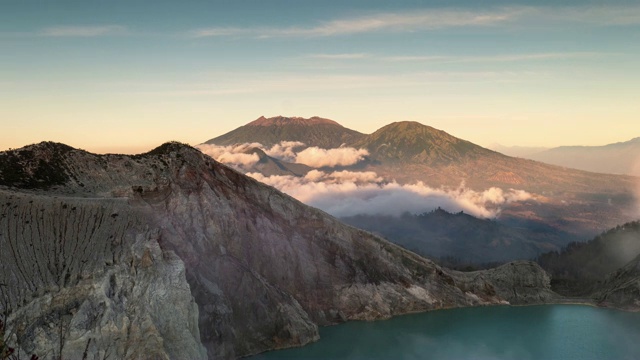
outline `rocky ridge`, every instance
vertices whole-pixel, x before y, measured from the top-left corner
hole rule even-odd
[[[109,356],[119,358],[235,358],[268,350],[302,345],[318,339],[318,327],[350,320],[373,320],[411,312],[463,306],[542,303],[558,297],[549,290],[548,278],[542,269],[529,262],[512,263],[491,271],[468,273],[453,272],[366,232],[347,226],[326,214],[220,164],[191,147],[169,142],[148,153],[134,156],[92,154],[53,143],[43,143],[7,153],[26,171],[18,181],[0,168],[0,239],[2,312],[8,311],[13,340],[24,352],[72,358],[87,351],[89,358]],[[23,179],[39,179],[37,168],[41,158],[49,168],[43,174],[55,173],[64,176],[64,181],[42,182],[40,187],[26,187]]]

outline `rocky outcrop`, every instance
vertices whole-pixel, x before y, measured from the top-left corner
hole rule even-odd
[[[410,312],[476,305],[543,302],[550,297],[548,278],[540,268],[529,263],[517,263],[491,271],[466,274],[449,270],[368,233],[348,226],[326,214],[220,164],[191,147],[170,142],[146,154],[134,156],[107,155],[100,156],[72,149],[59,156],[51,167],[65,175],[65,182],[28,190],[0,174],[1,198],[0,244],[1,248],[0,287],[15,342],[26,351],[53,357],[59,353],[62,336],[62,354],[71,358],[86,351],[101,358],[106,354],[119,358],[234,358],[273,349],[302,345],[318,339],[318,326],[353,320],[373,320]],[[29,147],[30,153],[45,159],[57,146],[51,143]],[[30,158],[21,155],[15,161],[28,169]]]
[[[611,274],[604,283],[600,286],[600,290],[596,293],[594,297],[600,306],[612,307],[632,311],[640,311],[640,255],[623,267]]]
[[[474,293],[486,291],[493,293],[507,302],[514,305],[523,305],[547,303],[553,302],[561,297],[549,289],[551,280],[548,274],[538,264],[528,261],[514,261],[492,269],[468,273],[464,273],[461,280],[463,288],[467,291]]]

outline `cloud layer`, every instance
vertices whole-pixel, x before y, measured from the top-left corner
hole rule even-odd
[[[256,164],[259,160],[259,156],[254,153],[247,153],[253,148],[262,146],[257,143],[252,144],[244,144],[228,146],[222,146],[203,144],[197,146],[197,148],[205,154],[222,163],[235,167],[248,168]]]
[[[532,195],[522,190],[511,189],[507,191],[493,187],[483,191],[476,191],[466,188],[463,183],[457,188],[432,188],[421,182],[402,185],[392,181],[388,181],[371,171],[362,172],[346,171],[321,171],[314,168],[303,177],[289,176],[268,176],[255,172],[247,172],[248,176],[278,189],[309,205],[319,208],[335,216],[340,217],[364,214],[399,215],[406,212],[419,214],[439,207],[451,212],[463,211],[476,217],[493,218],[499,215],[504,205],[518,201],[531,200]],[[250,150],[258,148],[270,156],[287,161],[305,164],[317,168],[328,168],[355,164],[364,159],[369,153],[363,149],[346,148],[326,149],[315,147],[303,148],[304,144],[300,142],[285,141],[268,148],[258,143],[249,143],[230,146],[222,146],[203,144],[197,146],[202,152],[221,162],[235,167],[246,172],[259,161],[259,156]]]
[[[259,143],[248,143],[230,146],[222,146],[206,144],[202,144],[197,146],[201,151],[218,161],[232,166],[248,168],[256,164],[259,160],[258,154],[249,154],[252,148],[257,148],[263,151],[270,156],[288,162],[303,164],[316,168],[327,167],[347,166],[354,165],[363,160],[370,154],[367,150],[344,147],[332,149],[325,149],[317,147],[309,147],[302,149],[306,144],[294,141],[283,141],[269,148],[265,147]]]
[[[296,154],[295,162],[318,168],[323,167],[349,166],[354,165],[363,160],[370,154],[366,149],[358,149],[345,147],[330,149],[324,149],[316,147],[309,147]]]
[[[469,189],[462,185],[456,189],[436,188],[430,187],[421,182],[408,185],[401,185],[395,182],[385,182],[373,172],[353,172],[345,171],[329,173],[315,170],[308,173],[305,177],[283,176],[265,176],[259,173],[247,173],[253,178],[276,188],[307,204],[323,210],[335,216],[340,217],[364,214],[399,215],[407,211],[416,214],[430,211],[439,207],[451,212],[463,211],[476,217],[493,218],[500,214],[503,206],[512,202],[530,200],[532,195],[522,190],[503,190],[496,187],[480,192]]]
[[[229,27],[223,28],[204,28],[191,31],[191,37],[248,36],[261,38],[282,37],[320,37],[345,35],[383,31],[405,32],[410,31],[470,26],[488,26],[507,21],[515,17],[514,10],[510,9],[500,9],[488,12],[480,12],[460,10],[437,9],[439,10],[425,10],[406,13],[383,13],[365,16],[325,21],[315,26],[307,27],[295,26],[278,28],[274,27],[252,28]]]

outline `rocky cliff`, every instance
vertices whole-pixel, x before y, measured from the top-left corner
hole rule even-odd
[[[354,319],[373,320],[404,313],[454,307],[505,303],[522,304],[548,301],[554,297],[543,269],[526,262],[513,263],[494,270],[467,274],[449,270],[372,235],[344,224],[328,215],[222,165],[189,146],[171,142],[140,156],[96,155],[53,143],[44,143],[0,154],[0,290],[2,311],[9,313],[10,340],[25,352],[38,354],[43,358],[59,356],[73,359],[86,352],[89,358],[234,358],[272,349],[299,346],[318,339],[318,327]]]

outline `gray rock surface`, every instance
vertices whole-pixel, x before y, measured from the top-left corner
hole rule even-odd
[[[612,307],[630,311],[640,311],[640,255],[623,267],[609,275],[606,281],[600,287],[601,289],[596,293],[594,297],[600,306]]]
[[[492,269],[467,273],[463,273],[462,286],[472,293],[476,293],[488,289],[493,289],[496,295],[512,305],[526,305],[533,304],[550,303],[560,298],[560,296],[549,289],[551,280],[548,274],[536,263],[529,261],[514,261]]]
[[[149,226],[148,217],[131,208],[123,199],[91,199],[43,196],[0,191],[0,245],[0,282],[4,284],[0,289],[3,310],[12,311],[8,319],[13,328],[13,343],[19,345],[23,353],[37,354],[42,358],[53,358],[62,354],[62,358],[73,359],[86,352],[89,358],[188,358],[193,359],[206,358],[206,351],[200,343],[198,323],[198,309],[186,279],[184,263],[171,251],[162,250],[158,243],[160,231]]]
[[[75,359],[87,349],[91,356],[118,358],[235,358],[273,349],[304,345],[319,338],[317,327],[352,320],[374,320],[405,313],[464,306],[541,303],[552,297],[548,276],[537,266],[524,261],[486,272],[462,273],[449,270],[368,233],[348,226],[330,216],[220,164],[190,147],[175,143],[166,144],[146,154],[134,156],[109,155],[99,156],[78,150],[56,151],[57,144],[45,143],[26,148],[29,156],[15,155],[13,161],[23,167],[33,179],[19,184],[38,184],[29,188],[12,182],[0,165],[0,184],[6,188],[0,192],[0,258],[0,289],[16,341],[26,351],[53,358],[59,351],[60,333],[64,334],[62,354]],[[30,163],[44,158],[66,178],[63,184],[48,181]]]

